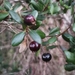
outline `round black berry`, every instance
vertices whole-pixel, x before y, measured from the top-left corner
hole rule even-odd
[[[24,18],[24,23],[27,25],[34,25],[35,23],[35,18],[31,15],[26,15]]]
[[[29,45],[30,50],[33,52],[35,52],[39,50],[40,48],[40,44],[35,41],[32,41]]]
[[[46,62],[49,62],[50,61],[52,57],[50,53],[44,53],[42,56],[42,60]]]

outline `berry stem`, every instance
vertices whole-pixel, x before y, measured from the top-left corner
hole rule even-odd
[[[47,63],[45,61],[44,66],[43,75],[46,75],[46,71]]]

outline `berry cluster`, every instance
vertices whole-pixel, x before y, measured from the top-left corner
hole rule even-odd
[[[37,52],[40,48],[40,44],[35,41],[32,41],[29,45],[30,50],[33,52]],[[50,61],[52,57],[50,53],[44,53],[42,56],[42,60],[46,62],[49,62]]]
[[[29,26],[34,25],[35,21],[35,19],[32,15],[28,15],[24,17],[24,23]],[[40,44],[35,41],[32,41],[29,45],[30,50],[33,52],[37,52],[40,48]],[[50,61],[52,57],[50,53],[44,53],[42,56],[42,60],[46,62],[49,62]]]

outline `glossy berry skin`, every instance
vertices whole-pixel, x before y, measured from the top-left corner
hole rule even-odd
[[[49,62],[50,61],[52,57],[50,53],[44,53],[42,56],[42,60],[46,62]]]
[[[35,22],[35,18],[31,15],[26,15],[24,18],[24,23],[27,25],[33,25]]]
[[[30,50],[33,52],[37,52],[40,48],[40,44],[35,41],[32,41],[29,45]]]

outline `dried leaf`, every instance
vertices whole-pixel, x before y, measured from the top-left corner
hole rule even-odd
[[[19,52],[20,53],[21,53],[27,49],[27,41],[26,36],[24,40],[20,45]]]

